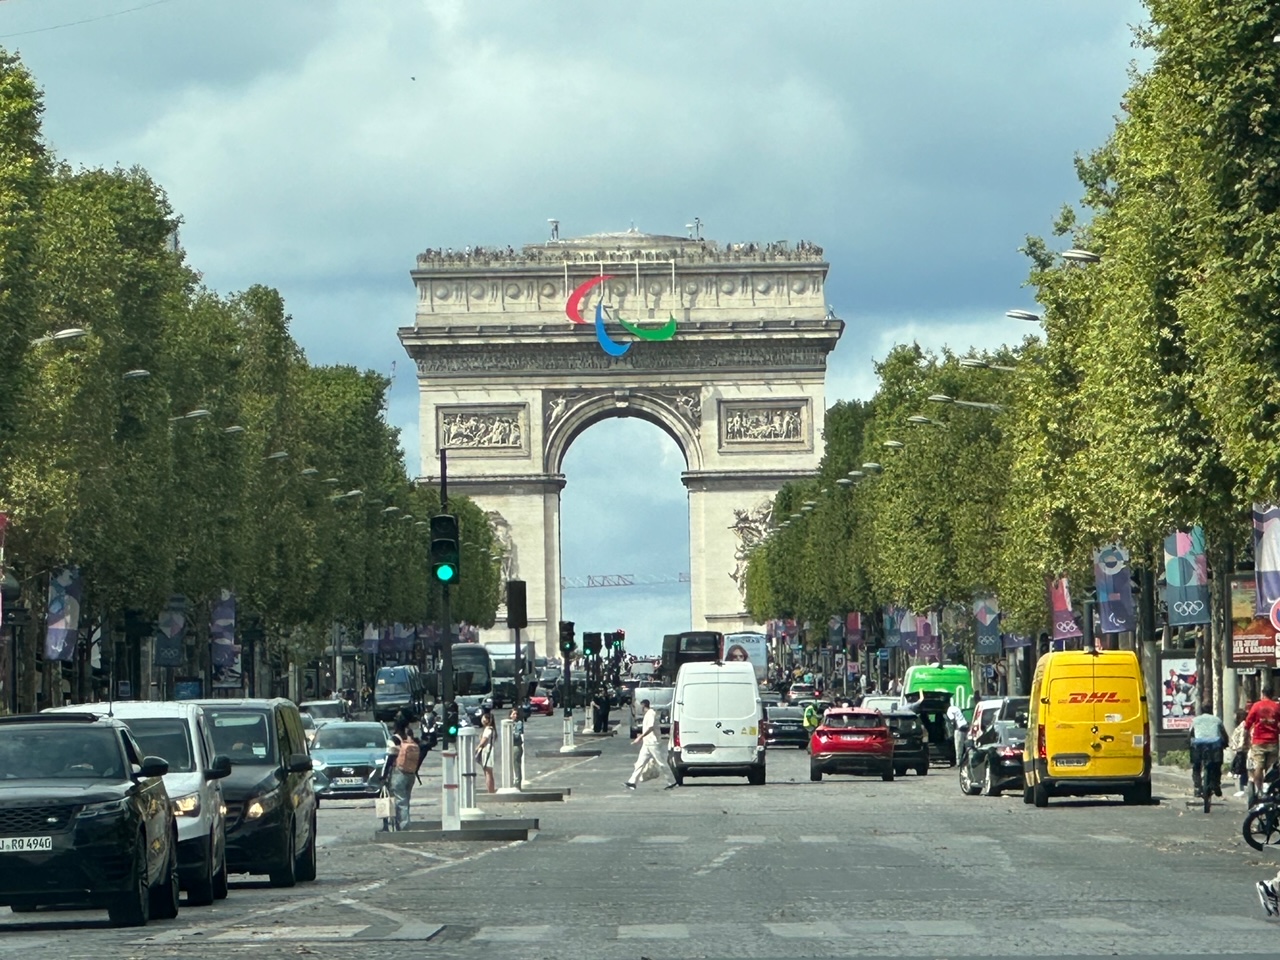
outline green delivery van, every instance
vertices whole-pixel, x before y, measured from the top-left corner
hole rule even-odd
[[[929,692],[943,692],[949,694],[953,703],[963,710],[967,719],[971,721],[974,703],[972,675],[968,667],[961,664],[934,664],[930,665],[917,665],[909,667],[903,680],[902,703],[907,704],[917,695]]]

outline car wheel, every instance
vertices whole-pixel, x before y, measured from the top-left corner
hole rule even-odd
[[[296,859],[292,851],[295,845],[295,831],[293,823],[289,823],[286,832],[286,843],[288,848],[283,859],[275,867],[269,871],[269,880],[272,887],[287,888],[295,886],[297,881],[296,866]]]
[[[894,770],[891,768],[884,772],[881,776],[882,781],[887,782],[893,782],[895,779],[895,775]]]
[[[132,927],[143,926],[148,922],[150,913],[150,892],[147,868],[147,845],[144,837],[139,836],[136,845],[133,868],[133,881],[131,889],[108,906],[108,914],[111,924],[118,927]]]
[[[981,791],[983,796],[990,797],[996,797],[1000,795],[1000,791],[997,788],[989,760],[984,766],[984,772]]]
[[[9,906],[13,913],[29,914],[34,913],[38,910],[38,905],[34,904],[14,904]]]
[[[760,786],[765,784],[766,780],[766,767],[762,764],[757,768],[752,768],[748,773],[748,784],[755,786]]]
[[[1150,805],[1152,801],[1151,783],[1146,782],[1124,791],[1122,795],[1123,801],[1126,805]]]
[[[228,883],[228,873],[224,853],[223,858],[214,879],[214,895],[216,900],[221,900],[226,898],[229,892]]]
[[[970,796],[976,795],[979,791],[978,785],[973,782],[970,768],[967,763],[961,765],[959,772],[959,785],[963,795]]]
[[[1032,789],[1032,797],[1034,805],[1038,808],[1043,808],[1048,806],[1049,794],[1048,790],[1043,783],[1037,782]]]
[[[1033,803],[1033,789],[1029,786],[1024,786],[1022,794],[1023,799],[1023,803],[1029,805]]]
[[[170,846],[169,855],[164,872],[155,887],[150,889],[150,915],[157,919],[173,919],[178,916],[180,904],[180,884],[177,855],[177,837],[175,832],[170,838]]]
[[[189,905],[200,906],[211,904],[215,898],[215,876],[217,868],[215,862],[215,840],[212,833],[208,839],[207,851],[201,875],[198,879],[187,891],[187,901]]]
[[[310,835],[307,846],[295,865],[296,878],[300,881],[307,882],[315,881],[317,874],[317,858],[316,823],[314,815],[311,820]]]
[[[929,771],[929,766],[927,762],[919,764],[916,768],[916,772],[917,776],[927,776]]]
[[[822,769],[815,764],[811,762],[810,767],[810,778],[812,782],[820,782],[822,779]]]
[[[907,772],[908,768],[905,766],[895,766],[894,771],[896,776],[905,776]]]

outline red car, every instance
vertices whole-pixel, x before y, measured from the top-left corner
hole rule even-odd
[[[826,711],[821,723],[812,735],[809,745],[811,781],[820,782],[824,773],[831,774],[840,773],[870,775],[879,774],[884,781],[894,781],[893,749],[894,739],[884,717],[877,711],[854,708],[833,708]]]
[[[545,694],[537,693],[530,697],[530,709],[532,713],[536,713],[548,716],[552,716],[554,711],[554,704],[551,698]]]

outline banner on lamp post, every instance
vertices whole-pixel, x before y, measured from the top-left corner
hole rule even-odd
[[[1256,590],[1256,614],[1268,615],[1273,605],[1280,600],[1280,505],[1272,503],[1253,503],[1253,532]]]
[[[942,649],[941,638],[938,623],[938,616],[936,611],[928,611],[916,616],[917,656],[928,661],[940,661],[942,656]]]
[[[893,605],[885,606],[883,613],[884,633],[884,648],[897,648],[901,646],[901,640],[900,625],[901,621],[899,609]]]
[[[212,668],[212,689],[240,689],[243,685],[242,647],[236,642],[236,599],[234,593],[227,589],[222,589],[212,607],[210,621],[210,653]]]
[[[989,595],[975,599],[973,606],[973,612],[977,624],[976,653],[980,656],[994,656],[1002,653],[1002,645],[1000,627],[1000,612],[998,603],[995,597]]]
[[[1055,642],[1082,637],[1081,627],[1072,611],[1068,580],[1064,577],[1055,580],[1051,579],[1047,582],[1048,598],[1052,621],[1051,637]]]
[[[169,597],[165,607],[158,616],[153,646],[153,664],[158,667],[180,667],[184,661],[184,647],[187,629],[186,618],[186,598],[179,595]]]
[[[861,612],[851,612],[846,615],[845,622],[846,643],[849,650],[854,651],[860,650],[863,646],[865,641],[863,632]]]
[[[1196,526],[1189,531],[1177,531],[1164,539],[1167,612],[1167,622],[1172,627],[1210,624],[1210,595],[1203,528]]]
[[[55,572],[50,579],[48,595],[47,625],[44,652],[44,659],[48,661],[70,661],[74,658],[79,626],[82,586],[78,567],[65,567]]]
[[[1093,556],[1095,584],[1099,607],[1100,630],[1104,633],[1119,633],[1133,630],[1135,625],[1134,607],[1128,552],[1118,545],[1110,544],[1095,550]]]

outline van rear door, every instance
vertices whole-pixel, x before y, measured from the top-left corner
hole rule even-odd
[[[1111,778],[1141,777],[1145,771],[1144,724],[1139,677],[1119,663],[1109,663],[1104,660],[1096,668],[1092,705],[1097,733],[1092,744],[1094,755],[1093,771],[1096,775]]]
[[[759,728],[759,711],[755,687],[751,683],[709,678],[684,684],[679,692],[682,699],[678,707],[683,762],[687,764],[747,764],[755,762]]]
[[[719,684],[710,678],[694,682],[687,682],[677,691],[680,701],[678,707],[679,739],[685,763],[695,763],[707,758],[714,752],[716,744],[716,724],[719,718],[718,693]]]
[[[754,684],[736,679],[718,684],[719,713],[716,762],[738,764],[755,762],[757,753],[760,713],[757,690]]]
[[[1095,710],[1090,698],[1094,690],[1093,664],[1060,664],[1052,671],[1047,693],[1050,709],[1041,713],[1044,730],[1048,768],[1047,772],[1050,777],[1086,777],[1099,775],[1091,766],[1095,754],[1090,745],[1094,740],[1093,730],[1096,720]]]

